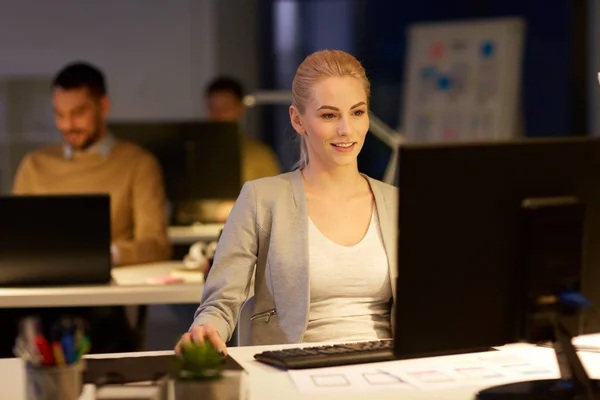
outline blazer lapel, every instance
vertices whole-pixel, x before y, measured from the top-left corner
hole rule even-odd
[[[398,272],[397,269],[397,237],[396,233],[397,229],[397,222],[395,217],[396,211],[389,208],[397,206],[394,204],[388,204],[379,183],[371,178],[367,177],[375,200],[383,241],[388,260],[389,275],[391,283],[393,298],[396,299],[396,280]]]
[[[285,215],[282,219],[283,223],[276,233],[277,237],[270,239],[285,243],[282,247],[286,249],[285,253],[281,254],[277,264],[283,268],[276,276],[274,284],[279,295],[276,300],[278,316],[282,324],[286,329],[286,335],[291,342],[301,342],[305,332],[310,304],[309,272],[308,257],[308,224],[306,200],[302,176],[299,171],[294,171],[288,174],[291,187],[293,205],[285,207]]]

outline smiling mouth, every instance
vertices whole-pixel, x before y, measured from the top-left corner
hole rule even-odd
[[[337,152],[352,152],[356,144],[356,142],[345,142],[343,143],[331,143],[331,144]]]
[[[349,142],[347,143],[333,143],[331,144],[335,147],[344,148],[348,148],[352,147],[355,143],[356,142]]]

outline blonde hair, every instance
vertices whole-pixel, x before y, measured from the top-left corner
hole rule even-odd
[[[312,94],[312,86],[319,81],[325,78],[332,77],[353,77],[361,81],[363,85],[368,99],[370,95],[370,83],[366,75],[366,71],[359,61],[349,53],[339,50],[322,50],[313,53],[306,57],[303,62],[299,65],[292,83],[292,103],[299,113],[303,114],[306,108],[306,104],[311,100]],[[304,135],[300,135],[300,158],[295,168],[305,168],[309,161],[306,140]]]

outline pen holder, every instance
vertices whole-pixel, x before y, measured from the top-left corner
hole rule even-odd
[[[83,383],[82,379],[85,362],[81,361],[74,364],[65,366],[41,366],[26,364],[26,386],[27,400],[53,400],[57,399],[66,400],[78,400],[83,390]]]

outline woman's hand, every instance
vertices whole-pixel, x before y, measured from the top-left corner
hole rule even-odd
[[[183,335],[175,347],[176,354],[180,355],[182,347],[191,344],[192,342],[197,343],[202,343],[206,338],[209,339],[215,349],[221,352],[225,355],[227,355],[227,351],[226,344],[224,343],[215,327],[212,324],[208,323],[204,325],[194,326],[191,331],[187,332]]]

